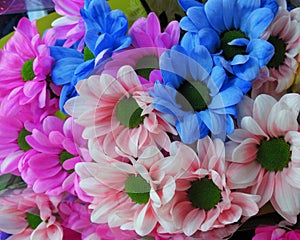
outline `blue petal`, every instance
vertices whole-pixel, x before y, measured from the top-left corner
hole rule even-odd
[[[259,65],[258,61],[254,58],[250,56],[249,60],[243,64],[237,65],[232,66],[233,70],[235,75],[240,78],[247,81],[251,81],[255,79],[257,76],[260,68]]]
[[[243,95],[242,91],[239,89],[235,87],[229,87],[231,88],[226,88],[226,89],[220,92],[214,97],[213,97],[211,102],[208,106],[209,109],[218,109],[227,107],[232,106],[238,103],[242,99]]]
[[[199,45],[192,50],[190,54],[191,58],[192,59],[188,58],[189,64],[190,72],[193,77],[194,80],[202,80],[208,77],[208,76],[211,71],[213,66],[213,62],[210,54],[206,47]]]
[[[237,4],[235,5],[234,16],[234,26],[236,29],[240,29],[244,31],[243,27],[240,27],[244,25],[245,19],[246,21],[248,17],[251,12],[260,7],[260,0],[246,0],[248,1],[242,0],[236,0]]]
[[[209,28],[202,28],[198,33],[198,37],[201,45],[203,45],[212,53],[213,53],[217,52],[220,47],[220,40],[219,36],[213,29]]]
[[[95,63],[94,59],[90,60],[84,62],[77,67],[74,73],[77,79],[80,80],[81,80],[88,77],[88,76],[94,68],[94,63]]]
[[[73,97],[77,96],[78,94],[74,86],[75,85],[69,84],[65,84],[62,89],[60,94],[59,105],[60,109],[63,113],[67,114],[65,110],[64,111],[64,106],[67,100],[68,100]]]
[[[71,82],[72,78],[74,77],[74,73],[76,69],[79,65],[83,63],[83,59],[73,58],[64,58],[57,61],[56,62],[53,67],[51,74],[52,80],[55,85],[63,85],[67,83]]]
[[[260,68],[261,68],[267,64],[271,59],[273,56],[275,52],[274,46],[270,43],[264,40],[260,39],[255,39],[251,41],[247,47],[247,52],[249,52],[249,55],[256,58],[259,64]]]
[[[235,13],[234,9],[236,0],[223,0],[223,16],[224,26],[225,26],[227,30],[231,30],[233,25],[233,20]]]
[[[116,51],[129,47],[131,44],[132,40],[130,36],[122,36],[124,37],[120,37],[114,41],[114,43],[113,50]]]
[[[182,18],[182,19],[180,22],[180,27],[184,30],[193,32],[197,32],[201,29],[205,27],[210,27],[210,25],[206,17],[206,15],[203,7],[191,7],[193,8],[189,8],[187,12],[187,17]]]
[[[211,75],[207,82],[207,87],[208,87],[210,91],[210,95],[213,96],[214,96],[218,93],[222,86],[227,76],[225,71],[222,67],[216,66],[212,69]]]
[[[113,47],[113,43],[114,39],[111,36],[111,35],[104,33],[106,34],[101,34],[98,38],[96,42],[95,41],[94,49],[89,49],[93,52],[94,56],[96,56],[105,49],[112,49]]]
[[[273,20],[274,16],[270,8],[261,8],[257,9],[250,14],[247,20],[245,23],[244,31],[246,34],[250,39],[259,38],[261,35],[267,28]]]
[[[234,131],[234,122],[231,116],[227,115],[226,118],[226,134],[232,134]]]
[[[107,15],[106,20],[106,27],[105,32],[110,33],[113,37],[117,37],[122,36],[126,34],[128,29],[128,23],[127,19],[125,15],[122,11],[118,10],[113,10]]]
[[[230,63],[232,65],[240,65],[246,63],[249,59],[250,58],[249,55],[242,55],[238,54],[240,55],[236,55]]]
[[[55,58],[56,60],[64,58],[74,58],[83,59],[83,54],[78,51],[75,49],[60,47],[54,46],[50,46],[50,53],[51,57]]]
[[[276,1],[274,0],[261,0],[261,7],[265,7],[271,9],[272,13],[273,11],[274,17],[277,13],[278,9],[278,5]]]
[[[196,0],[178,0],[179,5],[180,5],[186,12],[188,8],[196,6],[202,6],[204,5]]]
[[[250,82],[236,77],[232,79],[228,82],[227,87],[236,87],[240,89],[243,93],[244,94],[245,94],[250,90],[252,86],[251,82]]]
[[[220,115],[208,110],[204,111],[200,111],[199,115],[204,124],[206,125],[213,135],[214,135],[218,134],[220,137],[224,135],[226,135],[226,115]]]
[[[238,38],[236,39],[235,39],[227,43],[229,45],[243,46],[247,46],[249,42],[249,40],[245,38]]]
[[[226,28],[223,19],[223,1],[221,0],[209,0],[204,6],[205,12],[208,20],[210,24],[218,33],[222,33]]]
[[[200,138],[200,134],[199,130],[200,128],[197,116],[194,114],[189,114],[182,119],[184,120],[178,120],[176,123],[176,128],[180,137],[181,137],[182,142],[186,144],[191,144],[198,140]]]

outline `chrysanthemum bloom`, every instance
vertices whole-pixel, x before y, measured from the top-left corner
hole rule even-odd
[[[135,49],[130,49],[113,55],[111,61],[104,65],[105,71],[104,72],[115,76],[119,68],[125,65],[129,65],[133,67],[138,74],[141,82],[145,84],[154,83],[157,79],[161,79],[159,72],[159,58],[164,51],[171,48],[172,46],[177,45],[179,41],[180,31],[179,23],[176,21],[171,21],[162,33],[159,20],[155,13],[150,13],[147,18],[143,17],[136,20],[129,30],[129,35],[132,39],[132,45]]]
[[[198,141],[197,146],[197,152],[190,148],[182,144],[170,154],[182,156],[179,158],[174,158],[171,164],[175,166],[181,162],[185,162],[186,168],[177,171],[177,177],[174,176],[176,185],[175,194],[171,201],[160,209],[158,209],[158,214],[164,221],[159,220],[162,225],[160,231],[163,232],[175,233],[182,232],[188,236],[191,236],[199,230],[205,232],[216,228],[220,228],[239,221],[243,215],[249,217],[255,215],[258,211],[257,201],[260,199],[259,196],[233,191],[229,187],[226,182],[225,153],[224,143],[219,138],[212,141],[208,136]]]
[[[255,229],[255,236],[251,239],[256,240],[295,240],[300,239],[300,231],[296,230],[288,230],[274,226],[262,226]]]
[[[247,191],[261,196],[260,207],[270,200],[275,210],[287,220],[292,223],[296,223],[298,215],[300,211],[300,190],[299,186],[300,172],[299,155],[300,157],[300,137],[299,126],[297,119],[299,112],[299,95],[295,102],[295,94],[287,94],[284,99],[277,102],[272,96],[261,94],[252,103],[252,107],[245,111],[240,124],[241,127],[235,130],[233,134],[228,136],[231,141],[227,143],[226,154],[226,160],[230,163],[227,171],[228,183],[231,188],[248,188]],[[291,108],[291,102],[298,104],[298,108]]]
[[[84,49],[83,53],[75,50],[56,46],[51,48],[51,55],[56,61],[52,69],[52,77],[55,84],[63,87],[60,97],[60,109],[64,112],[63,106],[68,99],[78,95],[77,94],[75,87],[78,81],[85,79],[98,64],[110,57],[111,57],[112,53],[128,47],[131,42],[131,38],[126,35],[128,26],[128,22],[124,13],[119,10],[111,10],[106,0],[92,0],[85,2],[84,9],[81,9],[81,14],[85,25],[86,31],[84,39],[86,45]]]
[[[15,190],[11,192],[7,192],[0,197],[0,230],[13,235],[8,238],[10,240],[39,239],[53,239],[58,240],[63,239],[63,233],[62,228],[56,217],[57,209],[56,204],[61,200],[58,198],[50,198],[44,194],[36,194],[30,189],[23,190]]]
[[[69,48],[75,44],[78,44],[78,51],[82,51],[84,47],[84,41],[85,27],[83,19],[80,13],[80,9],[84,7],[84,0],[70,0],[66,1],[62,0],[53,0],[54,4],[55,10],[58,14],[62,16],[52,22],[52,28],[47,31],[51,31],[55,38],[61,40],[65,40],[63,47]]]
[[[84,126],[83,137],[89,140],[89,145],[100,149],[105,153],[112,157],[117,157],[116,148],[131,156],[137,157],[140,152],[147,146],[156,145],[168,150],[170,140],[167,131],[176,135],[176,131],[159,116],[157,112],[153,109],[152,98],[144,89],[133,69],[129,66],[123,66],[118,72],[118,77],[116,78],[106,74],[92,76],[85,80],[78,83],[76,88],[80,96],[71,99],[67,102],[65,108],[68,113],[75,118],[77,123]]]
[[[43,119],[49,115],[54,114],[58,109],[58,105],[56,99],[47,100],[46,106],[42,109],[38,107],[38,102],[33,103],[29,105],[19,105],[19,99],[15,97],[10,97],[10,95],[4,98],[1,104],[0,111],[0,136],[2,140],[0,150],[0,174],[11,173],[15,175],[20,175],[18,168],[19,161],[24,155],[27,151],[31,149],[26,140],[26,136],[30,135],[34,128],[39,128]]]
[[[194,4],[189,1],[185,2],[181,1],[182,5],[188,7],[186,11],[187,16],[180,21],[180,25],[182,29],[187,31],[182,40],[182,45],[188,48],[201,44],[207,47],[214,56],[215,63],[223,67],[232,74],[250,82],[256,78],[259,70],[267,64],[274,54],[274,49],[273,45],[264,40],[260,39],[262,34],[273,20],[275,9],[268,6],[264,6],[263,1],[237,1],[209,0],[204,4]]]
[[[123,230],[133,230],[142,236],[148,235],[156,226],[158,222],[158,217],[155,209],[171,200],[175,190],[175,183],[173,178],[178,172],[182,172],[181,168],[185,168],[186,162],[182,161],[174,165],[172,159],[165,159],[163,155],[157,147],[150,146],[137,158],[129,157],[131,163],[126,163],[111,159],[103,154],[98,156],[93,163],[80,163],[76,165],[75,170],[79,175],[81,180],[80,185],[87,194],[94,198],[89,208],[94,210],[91,215],[92,222],[99,223],[108,223],[109,227],[119,227]],[[182,160],[182,155],[176,157]],[[169,175],[170,171],[174,175]]]
[[[33,129],[31,135],[26,137],[26,141],[32,149],[27,152],[26,153],[19,164],[19,169],[24,180],[35,192],[40,193],[44,192],[50,195],[58,195],[64,191],[68,191],[84,200],[90,200],[79,187],[79,180],[74,171],[74,167],[78,162],[87,161],[91,161],[86,144],[86,140],[82,139],[81,135],[83,128],[73,123],[73,119],[69,118],[64,122],[60,119],[53,116],[49,116],[43,120],[41,129]]]
[[[0,73],[1,77],[0,82],[0,98],[1,100],[6,96],[12,92],[20,94],[20,104],[25,104],[37,101],[41,108],[45,106],[48,92],[47,87],[49,83],[47,77],[50,73],[53,59],[50,55],[50,51],[47,43],[42,40],[36,28],[35,22],[31,22],[26,18],[22,18],[15,29],[16,30],[13,36],[8,41],[4,48],[0,53]]]
[[[175,126],[183,143],[192,143],[206,136],[210,131],[213,136],[225,139],[226,133],[232,133],[234,128],[232,116],[235,116],[235,105],[241,100],[244,93],[248,91],[251,83],[236,78],[229,80],[224,69],[218,66],[214,66],[211,55],[205,47],[200,45],[192,49],[186,50],[179,46],[173,47],[170,51],[166,51],[160,59],[160,68],[162,72],[163,82],[156,82],[152,94],[154,97],[153,106],[159,111],[164,113],[170,123]]]
[[[274,55],[265,68],[253,83],[252,95],[256,96],[260,93],[264,93],[272,95],[273,93],[278,94],[288,89],[294,83],[299,65],[298,59],[300,50],[299,51],[300,39],[300,8],[297,8],[289,12],[285,8],[281,6],[274,20],[263,34],[261,37],[271,43],[274,47],[275,51]],[[269,86],[269,90],[263,90]]]

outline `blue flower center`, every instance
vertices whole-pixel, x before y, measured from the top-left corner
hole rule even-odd
[[[135,128],[139,126],[143,121],[146,116],[146,115],[141,116],[143,110],[139,107],[135,99],[131,97],[127,98],[124,98],[120,100],[116,107],[116,116],[120,123],[125,126],[129,128]]]
[[[269,140],[262,140],[259,146],[259,149],[257,155],[257,160],[261,165],[264,168],[268,171],[280,171],[287,167],[290,161],[291,157],[290,144],[286,142],[283,138],[272,138]]]
[[[220,37],[221,43],[221,49],[223,50],[223,54],[222,54],[226,60],[231,60],[237,55],[243,55],[247,54],[246,49],[246,47],[244,46],[229,45],[230,42],[236,39],[242,38],[246,38],[247,40],[247,36],[242,32],[238,30],[229,30],[231,31],[226,31],[222,33]]]
[[[38,225],[42,222],[42,218],[41,220],[40,216],[32,214],[33,213],[26,212],[26,219],[29,225],[32,229],[36,229]]]
[[[17,141],[20,148],[21,149],[24,151],[27,151],[32,148],[31,147],[27,142],[25,138],[26,136],[31,135],[31,132],[27,131],[24,127],[19,133]]]
[[[149,183],[143,178],[139,175],[135,175],[131,174],[132,175],[129,175],[125,183],[125,190],[126,194],[130,197],[133,202],[140,204],[145,204],[149,201],[150,195],[150,190],[151,188]]]
[[[33,65],[34,59],[34,58],[27,61],[23,64],[21,74],[22,74],[22,78],[24,82],[29,81],[34,79],[36,75],[35,74],[33,70]]]
[[[197,208],[206,210],[207,211],[213,208],[220,202],[222,198],[221,194],[221,190],[217,187],[211,179],[206,178],[202,178],[195,181],[191,182],[191,186],[187,191],[189,200],[190,200],[193,206]]]
[[[267,65],[270,68],[274,68],[276,69],[284,63],[286,50],[286,46],[285,42],[281,39],[277,37],[273,36],[270,36],[268,40],[268,42],[272,44],[274,47],[275,51],[273,56]]]
[[[199,81],[189,81],[185,80],[179,87],[177,90],[179,94],[176,95],[176,103],[180,105],[181,105],[182,109],[186,111],[190,111],[192,107],[195,112],[199,112],[205,110],[210,103],[211,101],[210,92],[206,85],[203,82]]]

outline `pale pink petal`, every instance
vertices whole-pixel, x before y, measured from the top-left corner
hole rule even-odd
[[[136,212],[134,219],[134,224],[135,230],[139,235],[144,236],[150,233],[154,228],[157,222],[155,214],[152,208],[149,203],[148,203]]]
[[[213,228],[214,225],[216,220],[217,220],[220,214],[220,210],[217,205],[216,207],[210,210],[206,213],[206,217],[204,222],[203,223],[200,228],[201,231],[207,231]]]
[[[197,208],[195,208],[187,214],[184,220],[183,225],[183,232],[188,236],[190,236],[194,234],[200,227],[205,218],[206,213],[205,212],[204,210],[201,210]]]
[[[250,217],[255,215],[258,213],[259,209],[257,205],[257,203],[260,199],[260,196],[256,195],[248,194],[240,192],[232,192],[230,195],[231,198],[232,196],[232,202],[240,207],[241,207],[242,213],[240,213],[244,216]]]
[[[256,140],[257,139],[251,138],[249,138],[245,140],[233,150],[232,154],[232,158],[231,161],[234,162],[243,164],[244,163],[248,163],[255,160],[258,150],[258,145],[261,143]]]
[[[223,224],[225,225],[237,222],[241,217],[242,213],[242,207],[238,205],[232,204],[231,208],[222,212],[219,217],[218,220],[219,221]]]
[[[242,128],[245,129],[251,133],[251,134],[260,136],[264,137],[268,139],[269,138],[267,134],[267,133],[264,132],[260,126],[252,117],[248,116],[247,116],[242,119],[241,124]]]

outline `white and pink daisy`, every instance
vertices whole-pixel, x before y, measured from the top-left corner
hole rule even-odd
[[[79,51],[83,50],[84,46],[84,35],[86,31],[84,21],[80,13],[80,9],[84,7],[84,0],[67,0],[69,1],[61,0],[53,0],[55,10],[61,17],[57,19],[52,22],[52,28],[49,30],[55,39],[66,40],[62,46],[68,48],[78,42],[78,49]]]
[[[300,139],[299,124],[296,119],[299,116],[300,102],[299,94],[287,94],[277,102],[274,98],[268,95],[262,94],[257,97],[254,101],[249,99],[247,109],[243,114],[240,124],[241,127],[235,130],[233,134],[228,136],[231,141],[228,142],[226,148],[226,159],[229,164],[227,176],[229,186],[236,189],[241,189],[248,188],[244,190],[261,196],[259,207],[270,201],[277,212],[283,216],[288,221],[292,223],[296,223],[298,214],[300,213],[300,189],[299,185],[300,173]],[[243,105],[239,107],[243,108]]]
[[[0,82],[0,98],[2,101],[4,97],[10,94],[14,95],[19,94],[19,104],[24,105],[35,101],[39,103],[39,107],[41,108],[45,107],[47,98],[49,94],[48,86],[50,83],[48,77],[51,71],[51,67],[54,60],[50,55],[50,50],[47,43],[42,40],[37,30],[35,22],[30,22],[30,20],[26,18],[22,18],[15,29],[15,33],[8,41],[2,50],[0,50],[0,73],[1,77]]]
[[[65,191],[67,191],[85,201],[89,201],[91,199],[83,193],[79,186],[79,179],[77,175],[74,171],[75,166],[78,162],[91,161],[91,158],[88,151],[86,140],[82,139],[82,127],[75,124],[72,118],[68,118],[65,122],[58,118],[53,116],[49,116],[43,120],[41,128],[32,130],[31,134],[25,138],[31,149],[22,157],[18,167],[22,177],[27,184],[32,187],[35,192],[40,193],[44,192],[50,195],[57,195]]]
[[[171,174],[165,174],[166,171],[171,172],[175,175],[179,171],[184,168],[185,162],[182,161],[180,165],[173,165],[171,159],[165,159],[163,155],[158,148],[154,146],[150,146],[141,154],[137,160],[129,156],[131,163],[125,163],[110,158],[103,154],[99,154],[95,162],[89,163],[78,163],[75,168],[81,179],[80,186],[87,194],[94,197],[89,207],[92,211],[91,218],[92,222],[102,224],[108,223],[108,226],[112,228],[118,227],[122,230],[134,230],[139,236],[146,236],[154,230],[158,223],[158,217],[156,213],[156,209],[171,200],[175,189],[175,183]]]
[[[119,156],[116,151],[120,150],[126,154],[136,157],[148,146],[154,145],[162,148],[168,151],[170,140],[167,132],[177,135],[176,131],[158,115],[158,111],[154,110],[152,102],[153,98],[144,89],[133,69],[129,66],[123,66],[118,72],[118,77],[114,79],[111,75],[103,74],[99,76],[94,75],[83,81],[80,81],[76,86],[79,96],[68,100],[65,106],[66,111],[75,118],[76,122],[85,127],[83,133],[83,137],[89,140],[89,149],[93,149],[90,146],[96,147],[106,154],[114,158]]]
[[[242,216],[249,217],[255,215],[258,211],[257,201],[260,199],[259,196],[233,191],[229,187],[226,182],[225,150],[224,143],[219,139],[211,140],[209,136],[198,141],[197,146],[197,152],[185,145],[181,144],[170,153],[171,156],[175,155],[180,156],[174,158],[171,164],[175,166],[184,161],[185,169],[177,169],[177,176],[174,177],[176,186],[174,198],[159,210],[157,214],[161,217],[160,221],[161,225],[160,232],[177,233],[183,232],[186,236],[192,236],[198,231],[206,232],[218,228],[238,222]]]
[[[11,192],[5,192],[0,198],[0,230],[13,235],[8,238],[8,240],[41,239],[52,239],[59,240],[63,239],[63,231],[61,225],[58,221],[56,216],[57,210],[57,204],[60,200],[59,198],[55,197],[50,198],[44,194],[36,194],[30,189],[23,190],[15,190]]]
[[[300,8],[296,8],[290,11],[286,10],[286,1],[281,1],[284,2],[283,6],[280,6],[277,14],[275,18],[263,35],[262,38],[266,39],[268,42],[272,43],[275,49],[275,53],[273,57],[269,62],[266,67],[261,70],[258,78],[253,82],[252,95],[254,97],[262,93],[265,93],[273,96],[279,98],[284,94],[289,87],[291,87],[295,80],[299,66],[299,62],[298,60],[300,51],[299,47],[300,41]]]

